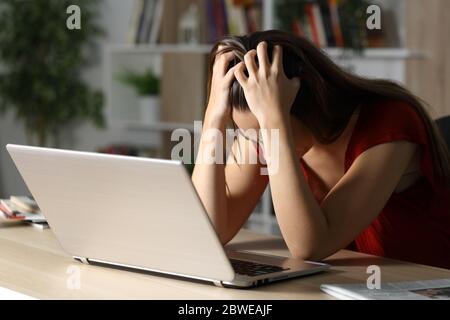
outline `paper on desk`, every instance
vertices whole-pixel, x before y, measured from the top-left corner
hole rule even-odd
[[[0,213],[0,217],[2,221],[15,222],[25,221],[28,222],[45,222],[46,220],[42,214],[40,210],[32,212],[24,212],[20,210],[10,200],[6,199],[0,199],[0,204],[1,208]],[[17,215],[12,215],[12,211],[17,212]]]
[[[7,216],[2,212],[0,210],[0,222],[12,223],[23,222],[34,222],[36,223],[41,222],[45,222],[46,218],[41,214],[25,214],[15,219],[11,218]]]
[[[366,283],[342,284],[322,284],[320,288],[324,292],[333,296],[339,299],[348,300],[450,300],[450,278],[448,279],[440,279],[416,281],[382,283],[380,289],[369,289]]]
[[[22,294],[23,293],[16,292],[6,288],[0,287],[0,300],[37,300],[36,298]]]

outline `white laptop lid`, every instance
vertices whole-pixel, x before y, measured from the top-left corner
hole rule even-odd
[[[9,153],[63,248],[71,255],[113,263],[196,277],[216,280],[231,281],[235,274],[185,169],[180,162],[82,152],[14,145],[6,145]]]

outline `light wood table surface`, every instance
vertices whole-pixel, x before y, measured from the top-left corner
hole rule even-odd
[[[378,265],[381,269],[382,282],[421,280],[439,278],[450,278],[450,270],[436,268],[386,259],[345,250],[339,252],[326,260],[332,267],[329,271],[316,275],[293,279],[251,289],[232,289],[220,288],[208,283],[202,283],[186,280],[96,266],[84,265],[75,261],[63,251],[51,230],[40,230],[27,226],[15,226],[0,224],[0,286],[40,299],[334,299],[318,289],[322,283],[338,283],[365,282],[369,276],[366,272],[368,265]],[[240,250],[285,256],[289,254],[282,239],[276,237],[258,234],[243,229],[228,246]],[[81,289],[69,289],[68,284],[74,266],[79,267]]]

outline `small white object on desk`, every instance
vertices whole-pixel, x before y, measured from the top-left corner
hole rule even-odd
[[[7,221],[20,222],[22,221],[27,222],[32,222],[37,223],[46,222],[46,218],[42,214],[36,204],[35,208],[37,208],[33,211],[29,212],[18,207],[15,202],[9,199],[0,199],[0,217]],[[16,197],[17,200],[20,197]]]
[[[37,229],[42,230],[48,229],[49,227],[48,223],[45,221],[39,221],[37,222],[27,222],[28,224]]]

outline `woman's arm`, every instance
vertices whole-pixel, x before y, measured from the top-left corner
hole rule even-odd
[[[251,111],[255,114],[261,127],[265,154],[277,157],[268,162],[268,169],[274,207],[282,233],[292,255],[306,259],[322,259],[344,247],[369,225],[382,209],[397,185],[414,154],[416,146],[407,142],[391,143],[374,147],[360,155],[345,175],[331,191],[320,205],[316,201],[300,169],[300,165],[295,150],[289,119],[289,111],[299,87],[299,80],[287,79],[283,71],[281,47],[275,46],[272,66],[268,61],[265,43],[261,43],[256,50],[247,53],[244,64],[237,65],[235,75],[242,86]],[[257,54],[260,66],[258,70],[254,59]],[[272,150],[273,142],[277,142],[278,150]],[[244,76],[244,68],[248,69],[249,77]]]
[[[221,241],[223,242],[227,227],[227,199],[225,185],[225,165],[222,163],[212,163],[206,160],[215,158],[215,149],[223,151],[223,144],[220,140],[219,134],[224,134],[224,125],[219,121],[215,122],[205,118],[196,162],[192,176],[192,180],[199,196]]]
[[[222,243],[226,243],[233,238],[253,210],[267,184],[267,178],[259,175],[260,165],[256,164],[251,164],[246,161],[235,162],[234,157],[230,157],[225,166],[222,154],[216,154],[216,150],[223,153],[226,145],[225,136],[225,126],[229,117],[228,95],[231,82],[234,78],[233,68],[227,71],[228,62],[235,56],[232,52],[218,56],[214,65],[213,76],[210,95],[204,121],[202,134],[192,180],[199,196],[211,220]],[[232,146],[232,153],[239,159],[248,159],[251,153],[256,151],[251,142],[239,136]]]
[[[413,144],[405,142],[388,143],[371,148],[359,156],[344,176],[329,193],[320,206],[316,201],[301,171],[299,162],[294,152],[291,134],[287,125],[282,123],[276,124],[269,121],[262,126],[269,129],[279,128],[279,161],[277,170],[272,170],[270,164],[268,165],[273,202],[278,222],[284,238],[292,254],[303,259],[319,260],[327,257],[345,247],[359,235],[376,217],[381,211],[395,189],[412,158],[417,147]],[[263,140],[269,141],[273,138],[268,134],[263,136]]]

